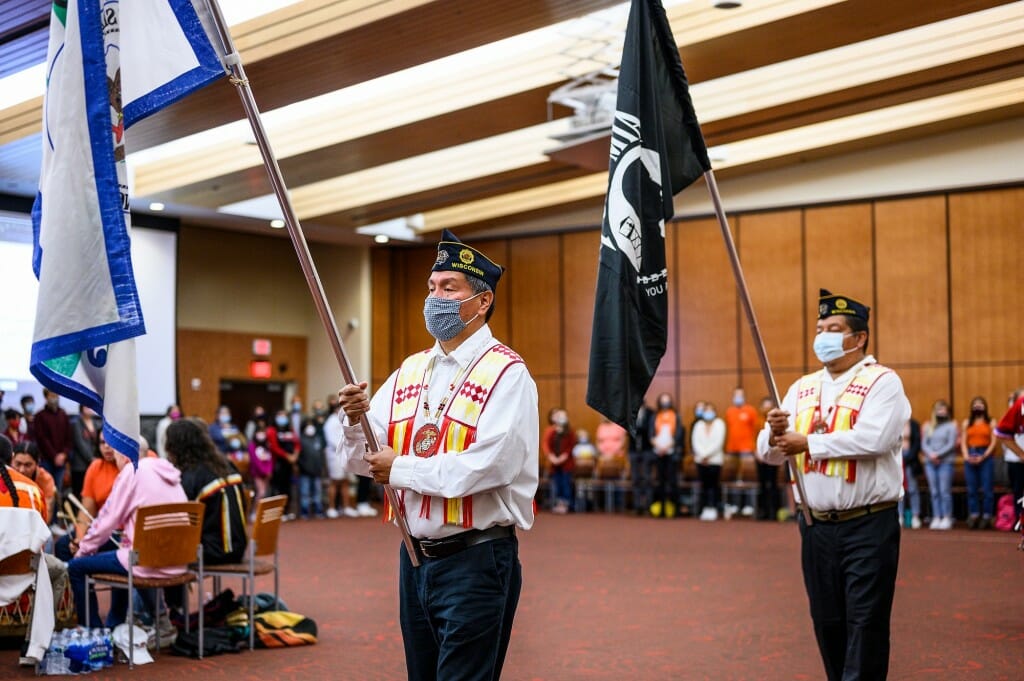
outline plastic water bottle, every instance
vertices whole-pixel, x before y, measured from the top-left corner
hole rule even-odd
[[[61,675],[70,673],[68,666],[68,659],[66,656],[66,649],[68,634],[66,630],[62,630],[54,635],[51,640],[51,647],[52,653],[50,661],[47,666],[47,674],[52,675]]]
[[[106,666],[105,662],[107,654],[102,629],[96,628],[90,631],[90,645],[88,657],[88,661],[91,671],[97,671],[101,670]]]
[[[72,635],[67,647],[67,654],[71,674],[86,674],[91,671],[88,665],[89,645],[87,630],[76,630]]]
[[[105,653],[104,664],[105,667],[110,667],[114,665],[115,658],[114,649],[114,644],[112,640],[112,633],[110,628],[102,628],[102,635],[104,643],[104,649]]]

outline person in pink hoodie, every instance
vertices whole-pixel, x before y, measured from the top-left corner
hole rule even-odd
[[[166,460],[157,458],[141,458],[136,469],[125,455],[116,452],[115,457],[119,470],[109,497],[80,541],[70,544],[75,557],[68,563],[68,573],[79,623],[92,628],[101,626],[95,593],[90,594],[90,621],[85,623],[85,575],[104,573],[127,575],[136,511],[142,506],[189,501],[181,485],[181,472]],[[111,592],[111,607],[104,626],[113,627],[125,621],[129,600],[127,591],[118,589]],[[186,565],[156,569],[135,568],[135,577],[164,577],[184,573]],[[120,548],[115,551],[97,552],[118,528],[123,528]]]

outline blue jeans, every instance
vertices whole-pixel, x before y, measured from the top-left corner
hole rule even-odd
[[[400,617],[409,681],[490,681],[499,679],[508,645],[522,584],[521,565],[518,558],[518,542],[514,536],[478,544],[446,558],[422,560],[420,567],[413,568],[403,544],[400,549]]]
[[[92,628],[106,626],[111,628],[125,621],[128,602],[128,591],[124,589],[115,589],[111,591],[111,606],[105,624],[101,623],[95,591],[91,591],[89,597],[89,605],[90,621],[85,623],[85,579],[87,575],[102,573],[118,574],[127,576],[127,572],[118,559],[115,551],[106,551],[89,556],[72,559],[68,564],[68,574],[79,623]]]
[[[317,476],[305,475],[300,475],[299,480],[300,504],[300,514],[307,517],[311,512],[319,516],[323,513],[321,477]]]
[[[994,462],[991,456],[976,465],[965,461],[964,467],[969,515],[974,516],[982,515],[990,519],[994,512],[994,497],[993,478]],[[982,455],[986,448],[982,447],[977,448],[971,447],[968,452],[972,455]],[[981,509],[979,509],[979,486],[982,497]]]
[[[556,500],[562,502],[571,506],[574,498],[573,482],[572,473],[562,470],[554,470],[551,476],[554,484]]]
[[[928,459],[925,463],[925,470],[928,481],[932,508],[932,517],[951,518],[953,514],[952,499],[953,457],[948,456],[937,464]]]
[[[912,466],[908,464],[904,464],[904,474],[906,482],[906,492],[905,497],[909,498],[910,508],[914,517],[920,518],[921,514],[921,505],[919,485],[918,481]],[[903,513],[905,498],[899,501],[899,514],[902,519]]]

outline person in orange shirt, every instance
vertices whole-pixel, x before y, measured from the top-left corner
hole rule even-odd
[[[743,482],[745,471],[747,476],[746,481],[750,481],[750,473],[755,470],[755,451],[759,416],[756,408],[746,402],[744,389],[738,386],[734,391],[731,405],[725,411],[725,420],[727,431],[725,451],[727,457],[734,457],[738,466],[738,482]],[[752,498],[756,493],[751,489],[749,497],[740,511],[743,516],[754,516]]]
[[[56,542],[54,553],[60,560],[69,561],[73,556],[69,543],[85,531],[91,522],[90,518],[95,518],[109,496],[119,472],[115,457],[115,451],[106,441],[101,427],[96,435],[98,457],[94,458],[86,472],[82,487],[81,503],[88,515],[79,510],[75,523],[75,532],[62,537]]]
[[[14,445],[12,456],[11,467],[36,484],[42,493],[47,513],[52,518],[55,510],[56,485],[52,476],[44,469],[39,466],[39,451],[35,443],[28,441],[22,441]]]
[[[994,462],[992,457],[996,444],[995,429],[996,423],[989,414],[987,402],[983,397],[977,396],[971,400],[970,416],[963,421],[960,447],[964,462],[964,473],[967,486],[968,518],[967,525],[969,529],[985,529],[991,526],[995,507],[993,481]],[[982,502],[979,508],[979,490],[982,497]]]
[[[49,523],[49,515],[41,492],[38,485],[10,466],[13,454],[13,449],[10,441],[5,435],[0,435],[0,507],[10,507],[33,508],[40,513],[45,522]]]

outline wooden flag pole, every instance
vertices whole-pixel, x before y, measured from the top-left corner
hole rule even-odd
[[[283,213],[287,229],[314,302],[318,314],[340,367],[342,376],[346,383],[356,385],[360,382],[356,378],[327,300],[300,224],[289,197],[286,185],[264,129],[258,108],[238,54],[217,0],[207,0],[215,25],[224,48],[224,61],[230,72],[230,81],[236,88],[253,132],[272,186]],[[396,523],[400,531],[412,565],[418,567],[420,563],[408,528],[403,506],[393,488],[385,483],[384,490],[391,505],[395,511]],[[366,414],[359,419],[369,450],[375,452],[380,451],[380,444]]]
[[[729,226],[713,171],[709,169],[703,175],[708,188],[730,260],[737,286],[751,332],[761,369],[772,399],[776,406],[782,406],[776,383],[767,356],[765,347],[757,321],[735,244]],[[804,486],[802,473],[792,457],[787,457],[790,473],[798,489],[802,501],[801,508],[807,526],[813,523]]]

